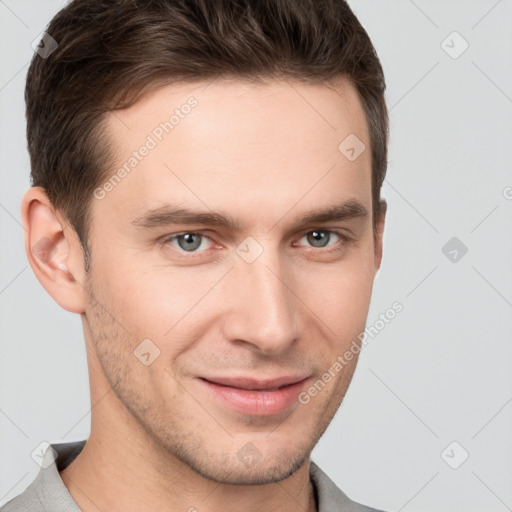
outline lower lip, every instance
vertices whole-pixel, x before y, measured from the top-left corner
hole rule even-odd
[[[298,396],[305,385],[307,378],[294,384],[273,391],[253,390],[245,390],[221,385],[202,379],[198,379],[206,388],[225,404],[235,411],[245,414],[259,416],[268,416],[277,414],[287,409],[294,403],[298,402]]]

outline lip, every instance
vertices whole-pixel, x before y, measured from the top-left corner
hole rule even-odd
[[[199,377],[198,382],[210,393],[223,404],[240,413],[257,416],[269,416],[277,414],[285,410],[298,401],[298,397],[310,376],[284,376],[268,380],[253,379],[244,377],[228,378],[206,377]]]

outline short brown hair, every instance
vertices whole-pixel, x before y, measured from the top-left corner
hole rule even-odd
[[[387,169],[388,115],[384,97],[385,79],[379,59],[367,33],[345,0],[73,0],[52,19],[46,31],[59,45],[48,57],[35,53],[28,71],[25,93],[28,149],[30,154],[32,185],[43,187],[53,205],[62,212],[78,234],[88,262],[88,214],[93,192],[110,175],[111,149],[102,133],[102,123],[107,113],[133,105],[145,91],[165,84],[202,81],[225,77],[253,80],[288,78],[316,85],[345,76],[355,85],[363,104],[369,129],[371,147],[373,226],[382,212],[380,191]]]

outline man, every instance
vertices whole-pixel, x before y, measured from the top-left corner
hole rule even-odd
[[[92,408],[90,437],[80,443],[55,443],[47,448],[39,475],[24,493],[9,502],[2,510],[163,511],[370,511],[345,495],[309,457],[341,404],[355,370],[376,272],[380,268],[386,203],[379,196],[386,169],[388,125],[382,69],[369,37],[343,0],[268,0],[260,2],[213,0],[74,0],[54,17],[28,70],[26,91],[28,138],[33,184],[21,203],[28,258],[39,281],[60,307],[81,315],[88,360]]]

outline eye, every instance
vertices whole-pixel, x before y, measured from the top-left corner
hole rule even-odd
[[[170,244],[185,252],[201,252],[196,250],[202,246],[202,250],[206,249],[203,243],[206,240],[211,240],[205,235],[200,233],[192,232],[186,232],[179,234],[171,235],[163,240],[163,244]],[[177,246],[173,243],[176,242]]]
[[[338,241],[342,241],[347,242],[350,240],[348,236],[342,234],[342,233],[332,230],[326,230],[314,230],[307,233],[303,236],[311,246],[317,248],[321,248],[333,246],[337,245],[335,239],[335,243],[329,245],[329,242],[331,242],[333,235],[338,238]]]

